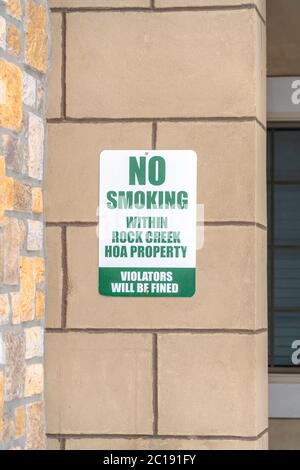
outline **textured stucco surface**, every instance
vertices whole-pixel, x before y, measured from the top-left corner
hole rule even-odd
[[[267,428],[266,237],[265,142],[265,80],[266,74],[265,1],[219,0],[51,0],[54,41],[53,69],[50,80],[49,131],[49,153],[45,204],[49,258],[49,285],[46,350],[46,399],[49,449],[186,449],[262,449],[268,446]],[[101,150],[128,148],[194,149],[198,154],[198,201],[205,204],[207,223],[204,248],[197,256],[197,293],[192,299],[163,299],[111,298],[100,296],[97,291],[97,242],[98,160]],[[89,400],[81,400],[88,393]]]
[[[45,449],[44,376],[43,358],[44,354],[45,282],[45,260],[43,206],[43,186],[45,151],[46,74],[48,66],[49,42],[49,18],[47,2],[43,0],[0,0],[0,271],[0,449]]]

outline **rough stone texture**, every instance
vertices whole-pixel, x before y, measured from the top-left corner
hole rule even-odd
[[[7,0],[7,10],[8,14],[14,17],[19,20],[21,19],[22,15],[22,0]]]
[[[6,22],[4,18],[0,16],[0,49],[1,47],[4,51],[6,48]],[[2,100],[4,98],[1,96],[0,102],[0,104]]]
[[[38,251],[42,250],[43,244],[43,225],[42,221],[28,220],[28,228],[27,243],[27,247],[28,251]]]
[[[15,179],[14,184],[14,201],[13,206],[14,210],[18,211],[31,212],[32,206],[32,193],[31,186],[27,184],[25,184]]]
[[[24,406],[19,406],[21,407],[16,408],[15,413],[15,435],[16,439],[18,439],[24,435],[25,431],[25,410]]]
[[[41,214],[43,211],[43,196],[42,189],[38,187],[34,187],[36,188],[32,188],[32,212],[34,213]]]
[[[20,292],[12,294],[12,303],[14,322],[16,323],[30,321],[35,318],[35,301],[36,295],[35,274],[34,259],[27,257],[21,257],[20,264]]]
[[[0,58],[0,82],[4,89],[4,99],[0,101],[0,125],[1,127],[13,129],[19,131],[21,126],[22,116],[22,75],[19,67]]]
[[[10,308],[9,303],[9,299],[8,294],[4,294],[0,295],[0,326],[5,324],[8,323],[9,319]]]
[[[21,52],[22,44],[22,40],[21,33],[20,29],[16,27],[13,25],[9,25],[7,31],[7,50],[13,54],[17,56],[19,56]]]
[[[39,5],[32,0],[27,0],[26,17],[26,44],[25,59],[26,63],[41,72],[46,72],[48,63],[48,48],[47,25],[47,16],[45,8],[43,5]]]
[[[32,76],[29,74],[25,72],[23,72],[23,101],[27,106],[34,107],[36,100],[36,79]]]
[[[4,334],[5,354],[6,363],[5,368],[5,400],[8,401],[19,399],[23,397],[24,389],[25,365],[25,338],[23,332],[15,332],[11,331]]]
[[[19,172],[21,167],[20,161],[21,151],[21,147],[20,140],[17,135],[3,134],[0,139],[0,143],[1,153],[5,156],[6,166],[9,169]]]
[[[62,61],[62,18],[61,14],[55,13],[51,15],[51,24],[53,41],[52,42],[52,63],[51,70],[49,74],[49,86],[48,90],[49,96],[49,103],[47,113],[48,118],[55,118],[61,116],[61,110],[62,88],[61,83]]]
[[[44,373],[42,364],[33,364],[26,367],[25,380],[25,384],[24,397],[28,397],[42,393],[43,389],[43,375]]]
[[[28,136],[28,174],[30,177],[42,180],[43,174],[43,157],[44,135],[44,124],[42,119],[34,114],[29,113]]]
[[[43,402],[36,402],[26,406],[27,426],[27,430],[26,449],[31,450],[40,450],[46,448],[46,440],[44,431],[45,427],[44,408]]]
[[[25,330],[26,346],[26,359],[30,359],[34,357],[42,357],[43,353],[43,329],[40,327],[33,327]]]
[[[48,65],[48,13],[46,0],[1,0],[0,35],[0,288],[0,372],[4,378],[4,401],[0,409],[0,450],[4,449],[17,450],[25,448],[45,448],[45,426],[43,406],[43,333],[45,302],[45,279],[43,209],[42,184],[44,156],[46,92],[47,88],[45,71]]]

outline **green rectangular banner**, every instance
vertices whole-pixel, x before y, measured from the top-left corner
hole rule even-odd
[[[193,268],[173,268],[169,269],[161,268],[154,269],[116,268],[99,268],[99,293],[103,295],[114,296],[128,296],[167,297],[190,297],[194,295],[195,291],[195,278],[196,270]]]

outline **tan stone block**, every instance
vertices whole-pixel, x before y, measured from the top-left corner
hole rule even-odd
[[[108,117],[112,118],[127,117],[196,117],[257,116],[263,120],[263,116],[258,115],[258,105],[255,86],[258,66],[256,44],[257,22],[262,22],[254,9],[237,10],[228,12],[212,10],[208,13],[204,11],[156,14],[140,13],[136,16],[130,12],[98,14],[93,12],[84,14],[74,13],[68,18],[67,35],[67,114],[72,117]],[[77,47],[72,46],[76,41]]]
[[[34,258],[35,270],[35,276],[36,282],[37,284],[41,284],[44,282],[45,266],[44,259],[41,257],[36,257]]]
[[[47,441],[47,450],[50,451],[57,451],[61,450],[60,447],[60,441],[58,439],[48,438]]]
[[[34,0],[28,0],[26,4],[26,23],[25,27],[26,31],[26,38],[25,59],[26,63],[41,72],[46,72],[48,64],[48,52],[47,13],[45,7],[36,3]]]
[[[46,336],[46,396],[48,432],[53,433],[148,434],[152,432],[152,335],[140,334],[121,334],[51,333]]]
[[[265,133],[259,125],[253,122],[229,122],[225,123],[159,123],[157,130],[157,149],[191,149],[197,152],[198,158],[198,203],[204,204],[205,216],[205,221],[255,221],[266,225],[266,164]]]
[[[249,329],[264,328],[267,324],[266,283],[266,231],[252,227],[227,227],[205,227],[204,249],[197,253],[197,284],[195,297],[189,298],[129,298],[100,296],[97,291],[98,281],[98,239],[96,233],[96,227],[78,228],[73,227],[68,229],[68,265],[69,285],[67,327],[132,328],[152,328]],[[85,313],[81,314],[83,304]]]
[[[22,0],[8,0],[6,1],[7,5],[7,13],[12,16],[19,20],[21,19],[22,15]]]
[[[4,376],[2,371],[0,371],[0,417],[4,416],[3,415],[4,399]]]
[[[48,129],[48,145],[49,149],[47,175],[45,194],[45,210],[48,221],[97,221],[97,215],[99,184],[98,180],[99,156],[101,151],[105,149],[144,148],[151,148],[152,125],[143,123],[139,124],[123,123],[125,124],[49,124]],[[58,166],[61,171],[57,171]]]
[[[300,419],[270,419],[269,422],[270,449],[271,450],[300,450]]]
[[[23,331],[13,330],[7,331],[4,336],[5,354],[6,363],[5,368],[5,401],[10,401],[23,398],[24,396],[24,387],[25,365],[25,336]]]
[[[25,431],[25,409],[22,405],[21,407],[16,408],[15,413],[15,435],[16,439],[18,439],[24,435]]]
[[[13,54],[17,56],[19,56],[21,52],[22,46],[22,38],[20,29],[16,27],[13,25],[9,25],[7,29],[7,50]]]
[[[4,222],[4,215],[6,203],[6,181],[5,172],[6,174],[5,165],[5,159],[2,155],[0,158],[0,223],[3,224]]]
[[[37,291],[36,296],[36,319],[40,321],[43,318],[45,310],[45,296],[43,292],[39,291]]]
[[[17,211],[31,212],[32,206],[32,199],[31,186],[27,184],[25,184],[17,180],[14,180],[14,193],[13,198],[14,204],[14,209]]]
[[[44,144],[44,123],[42,118],[32,113],[28,113],[28,153],[26,156],[25,166],[29,176],[36,179],[43,180],[43,166]]]
[[[46,447],[45,424],[44,402],[36,402],[26,406],[27,425],[26,448],[28,450],[44,450]]]
[[[25,385],[24,396],[27,397],[34,395],[39,394],[43,392],[44,380],[44,372],[42,364],[33,364],[26,367],[25,378]]]
[[[0,325],[4,325],[4,324],[8,323],[9,318],[9,314],[10,310],[8,294],[1,294],[0,297]]]
[[[12,129],[17,131],[20,130],[22,119],[22,73],[18,66],[0,59],[0,82],[1,86],[4,90],[4,99],[0,103],[0,126]]]
[[[39,187],[33,187],[32,190],[32,211],[35,213],[39,214],[43,212],[43,196],[42,189]]]
[[[223,7],[230,6],[228,7],[237,6],[241,6],[245,5],[248,6],[249,4],[248,0],[155,0],[155,7],[158,8],[181,7]],[[254,0],[254,4],[256,5],[260,12],[265,18],[266,15],[266,0]]]
[[[48,260],[48,278],[47,282],[48,290],[48,300],[46,322],[48,328],[59,328],[61,325],[62,292],[62,282],[63,278],[62,265],[61,232],[60,227],[47,227],[46,233]]]
[[[15,427],[14,416],[12,412],[8,412],[4,414],[3,425],[3,441],[5,446],[6,446],[8,442],[14,439],[15,435]]]
[[[67,8],[90,7],[109,7],[113,8],[132,7],[150,7],[150,0],[50,0],[49,3],[50,8]]]
[[[5,181],[6,185],[6,199],[5,204],[6,210],[14,210],[14,199],[15,183],[13,178],[11,177],[6,177]]]
[[[12,298],[13,318],[14,323],[18,323],[19,319],[24,322],[33,320],[35,317],[35,298],[36,294],[35,277],[35,269],[34,258],[25,257],[21,257],[20,262],[20,291],[12,294]]]
[[[25,330],[26,348],[26,354],[25,358],[30,359],[34,357],[39,357],[43,356],[43,329],[40,327],[34,327],[30,328],[26,328]]]
[[[267,335],[263,333],[258,335],[223,334],[219,335],[207,334],[180,334],[159,335],[158,342],[158,364],[159,434],[226,436],[254,437],[267,428],[267,357],[265,353],[267,348]],[[263,406],[265,410],[262,417],[260,413]],[[260,372],[261,368],[264,372],[264,376]]]
[[[267,450],[266,442],[264,438],[248,441],[236,439],[232,440],[228,439],[224,439],[220,440],[216,439],[182,439],[171,438],[125,439],[118,438],[102,439],[93,438],[95,439],[67,439],[66,444],[66,450],[142,450],[146,451],[159,450],[218,450]]]
[[[27,250],[30,251],[43,251],[43,247],[44,225],[42,221],[36,220],[30,220],[30,218],[27,222]]]
[[[23,244],[25,233],[25,229],[24,222],[14,218],[6,217],[4,221],[4,233],[1,234],[0,241],[1,258],[0,265],[1,266],[0,273],[0,278],[2,283],[9,285],[16,285],[19,283],[20,265],[20,250]]]
[[[268,75],[281,76],[296,75],[300,75],[300,51],[298,45],[300,40],[299,15],[299,2],[295,0],[284,2],[284,8],[281,0],[269,0],[267,3],[267,38],[268,42],[267,47],[268,54],[267,59],[268,67]]]
[[[52,13],[51,17],[52,39],[51,67],[50,69],[48,81],[48,107],[47,114],[49,118],[60,117],[61,115],[62,84],[61,81],[62,59],[62,15],[58,13]]]

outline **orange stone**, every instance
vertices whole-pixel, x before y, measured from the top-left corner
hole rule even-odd
[[[32,187],[32,211],[35,213],[42,213],[43,211],[43,200],[42,189],[38,187],[34,187],[33,189]]]
[[[45,306],[45,300],[43,292],[37,291],[36,300],[36,319],[38,320],[42,320],[44,312]]]
[[[5,189],[6,193],[5,206],[6,210],[13,210],[14,208],[14,179],[11,177],[6,177],[5,182],[6,180],[6,187]]]
[[[1,156],[0,157],[0,224],[4,224],[5,201],[5,158]]]
[[[0,126],[20,131],[22,120],[22,73],[18,66],[15,65],[4,60],[0,60],[0,112]]]
[[[20,292],[12,294],[13,318],[13,322],[18,323],[19,318],[22,322],[31,321],[35,318],[35,297],[36,293],[35,282],[35,266],[33,258],[25,257],[21,257],[20,264]]]
[[[16,428],[15,431],[15,435],[16,439],[17,439],[24,435],[25,427],[25,411],[23,406],[16,408],[15,413],[15,423]]]
[[[8,294],[1,294],[0,297],[0,325],[3,324],[8,321],[9,313],[9,303]]]
[[[2,372],[0,372],[0,440],[2,440],[3,435],[4,421],[3,423],[4,404],[4,376]]]
[[[9,25],[8,27],[7,34],[7,45],[8,51],[12,53],[17,56],[19,56],[21,52],[22,45],[21,32],[18,28],[13,25]]]
[[[22,15],[22,1],[20,0],[7,0],[7,11],[9,15],[14,17],[18,19],[18,20],[21,19]]]
[[[44,278],[45,268],[44,259],[40,257],[36,257],[34,258],[35,266],[36,283],[39,284],[40,284],[44,282]]]
[[[47,13],[45,8],[41,5],[36,4],[33,0],[28,0],[26,12],[26,39],[25,60],[27,64],[41,72],[46,72],[48,63],[48,48],[47,25]]]

